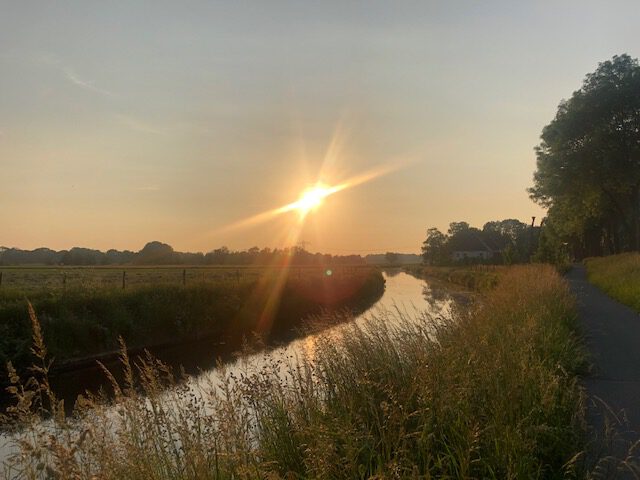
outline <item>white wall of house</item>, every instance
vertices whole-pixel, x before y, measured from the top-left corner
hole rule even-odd
[[[482,259],[484,260],[492,258],[492,252],[485,250],[479,250],[477,251],[452,251],[451,257],[454,261],[458,261],[466,259]]]

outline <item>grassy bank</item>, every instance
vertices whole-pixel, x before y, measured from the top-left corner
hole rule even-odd
[[[60,419],[46,428],[35,420],[24,434],[20,454],[14,458],[14,478],[166,479],[297,478],[564,478],[572,475],[573,462],[569,461],[582,447],[582,407],[576,375],[583,362],[583,352],[574,334],[574,305],[565,283],[551,267],[533,266],[508,268],[499,287],[488,294],[481,309],[445,322],[427,318],[404,318],[399,314],[381,314],[364,325],[348,324],[339,338],[329,334],[321,335],[312,353],[298,365],[288,367],[288,381],[279,372],[287,368],[278,362],[253,372],[249,365],[245,376],[223,375],[222,387],[202,385],[191,390],[188,383],[163,394],[160,385],[167,380],[161,369],[151,364],[142,367],[137,381],[131,377],[118,392],[117,415],[94,400],[75,423]],[[12,414],[28,422],[34,420],[24,406],[33,400],[17,389],[18,407]],[[131,387],[132,382],[143,386],[146,402]]]
[[[476,266],[431,266],[415,265],[417,266],[406,267],[406,270],[415,275],[429,279],[434,279],[439,281],[456,285],[471,291],[482,292],[486,292],[497,286],[501,273],[505,271],[505,267],[499,266],[478,265]]]
[[[379,270],[361,270],[353,275],[333,276],[320,275],[290,278],[279,286],[276,277],[266,277],[260,280],[205,283],[193,283],[185,285],[145,285],[132,289],[72,289],[53,291],[31,291],[28,297],[40,319],[46,344],[58,363],[118,349],[118,337],[124,338],[128,346],[134,348],[192,340],[206,336],[238,340],[255,332],[267,337],[285,335],[306,316],[328,309],[352,308],[358,310],[368,306],[380,297],[384,290],[384,281]],[[28,364],[31,333],[25,293],[5,290],[0,292],[0,363],[4,365],[9,359],[20,368]],[[275,300],[270,297],[275,288],[281,291]]]
[[[626,253],[612,256],[594,258],[590,258],[585,261],[589,281],[596,285],[611,297],[623,303],[640,312],[640,254],[636,253]]]

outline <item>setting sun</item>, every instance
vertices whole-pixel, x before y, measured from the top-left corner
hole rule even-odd
[[[301,215],[305,215],[310,211],[320,206],[326,197],[335,192],[335,189],[322,185],[317,185],[304,191],[297,202],[292,205]]]

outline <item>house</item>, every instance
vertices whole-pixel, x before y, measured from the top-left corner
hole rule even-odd
[[[500,249],[491,246],[477,234],[474,232],[468,232],[470,234],[458,236],[453,243],[450,258],[455,262],[472,262],[492,260],[495,256],[500,254]]]

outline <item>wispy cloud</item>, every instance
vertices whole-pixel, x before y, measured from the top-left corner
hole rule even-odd
[[[147,186],[143,186],[135,187],[134,189],[135,191],[146,192],[155,192],[160,190],[160,187],[156,185],[145,185]]]
[[[122,124],[127,127],[133,130],[145,133],[148,133],[156,135],[164,135],[168,133],[166,129],[160,128],[156,126],[140,120],[131,116],[122,114],[115,114],[115,118]]]
[[[118,94],[110,90],[98,86],[91,80],[77,73],[76,69],[73,68],[67,64],[59,57],[55,54],[48,52],[44,52],[32,56],[31,61],[51,67],[60,71],[66,80],[75,86],[89,92],[109,97],[117,97]]]
[[[81,78],[75,71],[67,67],[63,67],[62,69],[66,78],[72,83],[77,86],[83,89],[88,91],[106,96],[113,97],[117,96],[114,92],[95,86],[91,81]]]

